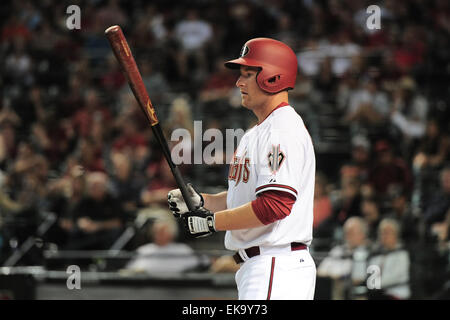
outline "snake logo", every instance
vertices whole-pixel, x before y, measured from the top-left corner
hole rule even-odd
[[[249,50],[248,46],[246,45],[244,45],[241,50],[240,55],[240,57],[243,57],[248,54]]]
[[[276,146],[272,146],[272,150],[269,152],[268,157],[268,163],[272,173],[275,174],[280,168],[284,161],[286,157],[284,153],[280,150],[280,145]]]

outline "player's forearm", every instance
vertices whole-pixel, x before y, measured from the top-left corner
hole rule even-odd
[[[216,212],[221,211],[227,209],[227,191],[225,191],[215,194],[208,194],[202,193],[201,195],[203,196],[204,202],[204,207],[213,212]]]
[[[251,202],[248,203],[236,208],[223,210],[215,213],[215,229],[218,231],[233,230],[254,228],[259,227],[264,225],[258,218],[253,210]]]

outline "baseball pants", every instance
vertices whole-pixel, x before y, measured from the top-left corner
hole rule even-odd
[[[316,277],[316,267],[313,259],[308,250],[301,250],[268,254],[263,252],[259,255],[251,258],[241,264],[240,268],[236,273],[235,278],[238,290],[238,296],[239,300],[312,300],[314,297]]]

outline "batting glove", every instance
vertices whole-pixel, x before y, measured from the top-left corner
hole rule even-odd
[[[189,210],[185,202],[181,193],[180,189],[175,189],[168,192],[168,205],[174,216],[177,218],[186,213],[190,211]],[[195,207],[198,208],[202,207],[204,204],[204,200],[201,194],[196,191],[192,185],[193,184],[187,183],[187,190],[191,200]]]
[[[201,207],[193,211],[187,212],[182,216],[184,220],[185,227],[188,232],[192,237],[196,238],[205,237],[210,235],[215,232],[216,232],[215,227],[215,222],[214,213],[213,213],[205,208]]]

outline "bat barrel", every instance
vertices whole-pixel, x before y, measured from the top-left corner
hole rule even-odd
[[[150,99],[135,61],[124,35],[120,26],[116,25],[110,27],[105,30],[105,34],[119,63],[122,68],[130,86],[139,104],[143,110],[152,126],[153,126],[160,122],[158,120]]]

